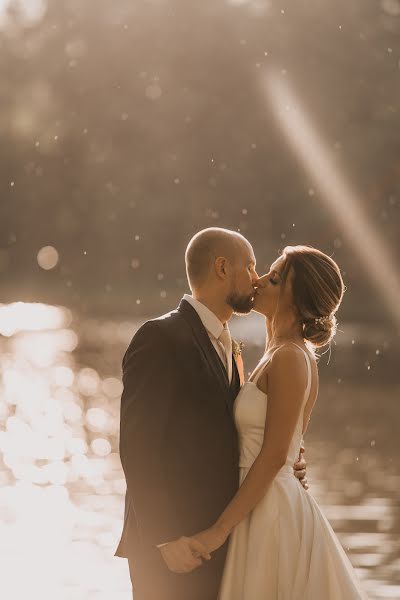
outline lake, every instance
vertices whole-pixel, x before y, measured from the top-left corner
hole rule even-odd
[[[119,406],[121,390],[120,365],[123,353],[139,323],[119,318],[88,318],[76,314],[67,308],[37,304],[16,303],[0,306],[0,563],[2,567],[2,590],[7,590],[7,600],[20,600],[26,597],[63,600],[130,600],[130,583],[126,561],[113,556],[122,525],[125,484],[118,454]],[[400,423],[400,380],[397,363],[399,340],[388,328],[350,323],[342,325],[330,357],[327,352],[320,359],[320,395],[305,439],[310,491],[320,503],[357,571],[370,598],[375,600],[400,598],[400,461],[398,428]],[[233,337],[245,342],[244,357],[247,372],[252,369],[261,355],[264,342],[263,320],[255,315],[233,319],[231,327]]]

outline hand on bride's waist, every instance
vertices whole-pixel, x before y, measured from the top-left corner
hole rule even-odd
[[[302,444],[300,450],[298,462],[297,460],[293,467],[294,471],[294,474],[300,482],[305,490],[308,490],[307,473],[306,474],[307,468],[307,464],[304,458],[304,454],[305,450],[303,443]]]

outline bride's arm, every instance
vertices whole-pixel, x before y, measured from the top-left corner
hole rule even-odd
[[[285,464],[293,434],[299,417],[306,387],[307,373],[303,354],[291,347],[284,347],[276,351],[269,365],[268,374],[268,406],[263,445],[261,450],[239,490],[215,523],[211,528],[194,536],[204,543],[210,552],[216,549],[223,544],[233,529],[258,503],[263,498],[281,467]]]

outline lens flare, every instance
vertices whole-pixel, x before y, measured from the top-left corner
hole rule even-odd
[[[400,283],[397,273],[397,269],[383,239],[364,213],[361,200],[340,171],[321,136],[302,105],[297,95],[289,84],[286,77],[278,75],[276,71],[271,70],[266,72],[262,82],[263,92],[272,109],[277,121],[289,144],[305,170],[321,191],[321,199],[336,221],[369,277],[397,325],[400,327]]]

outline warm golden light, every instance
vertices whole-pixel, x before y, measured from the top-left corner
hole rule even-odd
[[[9,337],[21,331],[37,331],[58,329],[62,327],[66,327],[70,323],[71,313],[66,309],[39,303],[30,303],[16,302],[8,305],[0,304],[0,334]]]
[[[361,265],[369,276],[377,293],[381,298],[398,326],[400,326],[400,282],[397,268],[383,238],[379,233],[376,227],[371,224],[362,209],[362,202],[339,169],[321,136],[309,117],[306,110],[302,107],[298,96],[289,84],[286,76],[280,75],[271,70],[264,75],[263,88],[267,101],[271,106],[278,123],[293,150],[306,171],[321,193],[321,199],[337,222],[341,230],[358,257]]]
[[[96,370],[89,367],[77,368],[72,354],[78,342],[78,335],[70,328],[71,312],[60,307],[18,302],[0,306],[0,343],[0,367],[2,375],[0,386],[0,454],[3,464],[0,474],[0,540],[1,588],[8,600],[20,600],[25,597],[39,597],[44,600],[63,599],[88,600],[87,589],[93,590],[96,598],[126,600],[131,598],[126,562],[109,560],[120,532],[122,501],[126,488],[118,456],[114,453],[108,436],[117,431],[118,405],[116,398],[121,388],[120,382],[112,377],[102,379]],[[97,509],[100,496],[115,503],[116,513]],[[88,430],[96,436],[87,441]],[[85,404],[93,402],[97,405],[86,409]],[[72,568],[75,585],[70,584]]]

